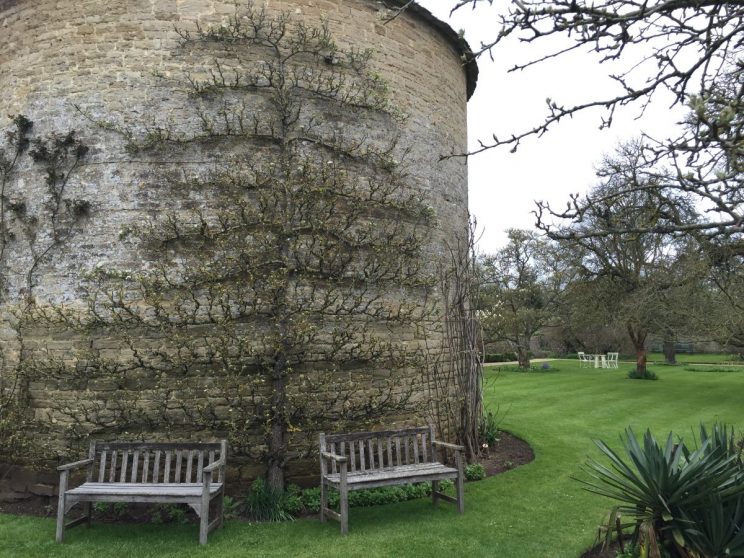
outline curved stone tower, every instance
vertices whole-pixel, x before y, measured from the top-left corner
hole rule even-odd
[[[92,0],[0,0],[0,88],[3,98],[0,130],[16,131],[0,141],[5,160],[3,179],[0,321],[1,395],[23,401],[20,412],[51,442],[46,456],[78,451],[87,437],[222,437],[241,430],[231,419],[232,403],[224,393],[213,393],[209,367],[217,360],[216,337],[202,336],[199,324],[183,321],[198,341],[172,347],[173,332],[163,322],[140,337],[135,328],[115,332],[114,306],[137,308],[136,298],[125,293],[117,303],[112,281],[128,281],[143,269],[151,273],[147,287],[129,285],[132,291],[157,291],[152,273],[158,266],[151,253],[161,250],[172,268],[199,264],[178,258],[179,232],[155,249],[135,237],[144,227],[168,212],[216,212],[224,200],[212,191],[188,189],[191,182],[212,180],[224,152],[238,157],[241,147],[201,148],[205,135],[230,135],[239,119],[232,104],[229,122],[218,132],[200,116],[198,107],[215,102],[203,84],[236,76],[238,71],[225,62],[207,67],[205,60],[220,61],[233,45],[209,33],[239,15],[233,2],[217,0],[125,0],[117,3]],[[431,262],[467,230],[467,173],[464,159],[438,160],[441,154],[466,150],[466,103],[474,89],[478,71],[465,43],[453,30],[416,5],[394,19],[374,0],[269,0],[255,3],[270,18],[285,14],[312,27],[324,21],[339,50],[371,51],[369,75],[388,83],[384,117],[375,105],[364,123],[354,106],[342,118],[320,104],[313,105],[318,120],[327,119],[340,135],[369,140],[379,151],[387,140],[396,141],[390,157],[405,158],[405,184],[436,218],[420,249]],[[375,374],[356,376],[359,393],[379,389],[384,376],[397,373],[414,383],[419,393],[406,393],[405,400],[425,402],[416,408],[400,403],[362,423],[372,426],[395,422],[421,423],[431,419],[432,407],[425,404],[427,380],[417,367],[403,361],[397,370],[377,364]],[[273,434],[253,425],[254,433],[232,442],[244,464],[245,476],[256,474]],[[155,378],[158,354],[177,352],[192,346],[194,354],[177,356],[186,373],[165,386]],[[442,336],[441,315],[425,319],[429,332],[396,330],[408,347],[434,344]],[[285,426],[312,445],[317,429],[333,427],[301,416],[283,417]],[[269,417],[273,405],[285,404],[238,381],[230,389],[245,390],[257,412]],[[8,115],[25,115],[34,125],[26,132],[31,144],[20,146],[22,124]],[[247,112],[266,113],[259,94],[253,91]],[[142,310],[144,318],[157,321],[157,304]],[[259,153],[258,140],[260,124],[253,131],[251,153]],[[158,431],[157,418],[172,420],[169,432]],[[90,313],[105,306],[108,318],[96,321]],[[199,374],[189,376],[188,362],[202,362]],[[132,366],[148,351],[147,371]],[[168,152],[166,166],[158,149],[166,145],[179,147]],[[343,63],[331,52],[324,61],[329,66]],[[265,76],[250,85],[256,89],[272,81]],[[247,359],[258,362],[256,347],[250,346]],[[264,43],[253,61],[262,65]],[[195,82],[202,84],[198,92],[184,90]],[[215,213],[202,225],[215,228]],[[286,461],[298,457],[285,451],[280,457]],[[197,98],[188,114],[183,104]],[[349,395],[333,405],[349,405]],[[243,335],[261,336],[254,327]],[[212,49],[219,42],[220,54],[200,49]],[[312,422],[300,429],[293,421]],[[295,386],[286,397],[305,389]],[[364,103],[373,105],[379,101],[365,97]],[[426,299],[439,297],[436,287]]]

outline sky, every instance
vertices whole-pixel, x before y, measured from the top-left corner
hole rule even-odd
[[[533,229],[535,200],[549,201],[554,207],[563,208],[571,193],[584,193],[597,182],[594,170],[605,154],[610,154],[619,143],[636,137],[643,131],[661,139],[671,134],[671,130],[684,114],[680,107],[670,111],[671,99],[662,97],[655,100],[639,119],[640,107],[628,107],[616,114],[613,126],[608,130],[599,130],[601,111],[595,111],[561,122],[542,137],[525,140],[516,153],[510,154],[508,148],[493,149],[469,159],[469,204],[480,230],[479,252],[493,253],[506,243],[505,230],[509,228]],[[494,62],[486,56],[479,59],[480,74],[476,91],[468,105],[469,146],[471,150],[477,148],[479,139],[487,142],[495,132],[500,138],[533,127],[547,114],[545,99],[549,97],[560,104],[571,105],[593,98],[614,96],[618,86],[608,76],[612,68],[605,64],[599,65],[596,55],[576,52],[547,63],[543,63],[519,73],[506,72],[516,63],[524,62],[543,52],[542,48],[511,41],[494,50]],[[507,2],[497,2],[492,6],[482,3],[474,10],[468,7],[461,8],[451,18],[449,14],[455,0],[417,0],[420,4],[456,30],[464,29],[466,39],[474,49],[497,34],[495,13]]]

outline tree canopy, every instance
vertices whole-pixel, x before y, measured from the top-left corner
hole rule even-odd
[[[475,56],[495,56],[509,39],[544,45],[548,50],[542,55],[512,67],[511,72],[526,70],[540,64],[552,64],[568,53],[577,51],[596,58],[600,64],[609,63],[608,72],[619,88],[611,95],[577,103],[563,103],[548,96],[545,116],[521,130],[496,133],[467,155],[476,154],[492,148],[506,147],[514,151],[528,138],[541,136],[562,120],[591,109],[601,109],[600,128],[610,127],[620,107],[635,105],[641,114],[665,91],[672,93],[672,104],[688,107],[687,119],[666,138],[644,137],[636,171],[647,178],[640,184],[627,184],[628,191],[649,190],[660,198],[681,194],[689,195],[705,212],[701,215],[678,214],[662,223],[641,225],[644,231],[661,233],[678,232],[695,235],[716,244],[724,243],[743,253],[744,196],[742,192],[744,143],[742,101],[744,82],[742,47],[744,40],[744,3],[739,1],[663,0],[607,0],[596,2],[585,0],[511,0],[497,17],[494,37],[480,45]],[[558,218],[579,221],[591,206],[604,203],[604,198],[571,196],[566,209],[556,209],[540,201],[537,210],[538,226],[552,235],[551,222]],[[493,0],[461,0],[454,3],[453,11],[485,4],[493,4]],[[611,234],[618,231],[598,229],[595,234]]]

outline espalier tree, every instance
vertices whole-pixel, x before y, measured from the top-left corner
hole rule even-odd
[[[70,240],[84,225],[90,210],[90,203],[74,196],[79,192],[70,192],[70,187],[75,181],[77,171],[86,158],[89,149],[73,132],[33,135],[34,122],[22,115],[12,116],[12,124],[0,139],[0,305],[0,391],[0,464],[7,465],[39,453],[39,444],[35,443],[32,432],[41,426],[29,411],[27,403],[27,376],[21,360],[24,346],[20,329],[16,330],[15,341],[10,341],[9,333],[34,313],[36,302],[35,290],[41,269],[68,244]],[[31,166],[34,171],[32,180],[27,182],[19,178],[18,171],[22,166]],[[44,186],[36,190],[37,182]]]
[[[159,76],[165,86],[184,96],[176,119],[168,125],[124,124],[117,115],[95,120],[101,129],[123,136],[129,159],[152,161],[152,184],[167,201],[157,219],[123,228],[120,237],[148,263],[135,270],[102,263],[85,280],[86,309],[39,308],[31,318],[34,323],[115,339],[120,349],[113,358],[94,343],[80,342],[75,360],[62,363],[39,352],[26,363],[31,376],[115,379],[118,392],[110,401],[84,399],[59,405],[58,411],[68,417],[71,441],[101,432],[143,435],[180,430],[228,436],[234,452],[264,460],[270,485],[282,489],[288,462],[303,448],[311,450],[316,429],[357,427],[426,407],[424,330],[440,321],[432,291],[436,280],[422,250],[433,226],[434,212],[410,186],[396,132],[403,118],[389,102],[385,83],[369,69],[370,52],[338,48],[326,27],[309,27],[286,14],[273,16],[255,8],[238,12],[221,26],[178,31],[180,41],[172,56],[184,73]],[[178,163],[195,157],[210,164],[190,167]]]

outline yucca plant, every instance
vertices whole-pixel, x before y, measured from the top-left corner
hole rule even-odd
[[[700,440],[695,449],[689,449],[670,432],[662,446],[647,429],[640,444],[631,428],[626,429],[621,439],[626,455],[625,459],[600,440],[594,442],[609,461],[609,466],[591,458],[584,469],[590,479],[578,479],[586,490],[620,502],[616,509],[623,517],[632,519],[634,544],[644,548],[650,558],[660,558],[665,551],[673,556],[688,557],[702,556],[710,558],[718,554],[708,554],[710,548],[737,549],[742,530],[741,521],[736,522],[738,507],[734,504],[744,498],[742,467],[732,431],[724,426],[714,425],[710,434],[704,426],[700,426]],[[721,508],[718,512],[714,511],[720,503]],[[716,526],[715,522],[726,524]],[[739,554],[720,554],[726,556]]]

